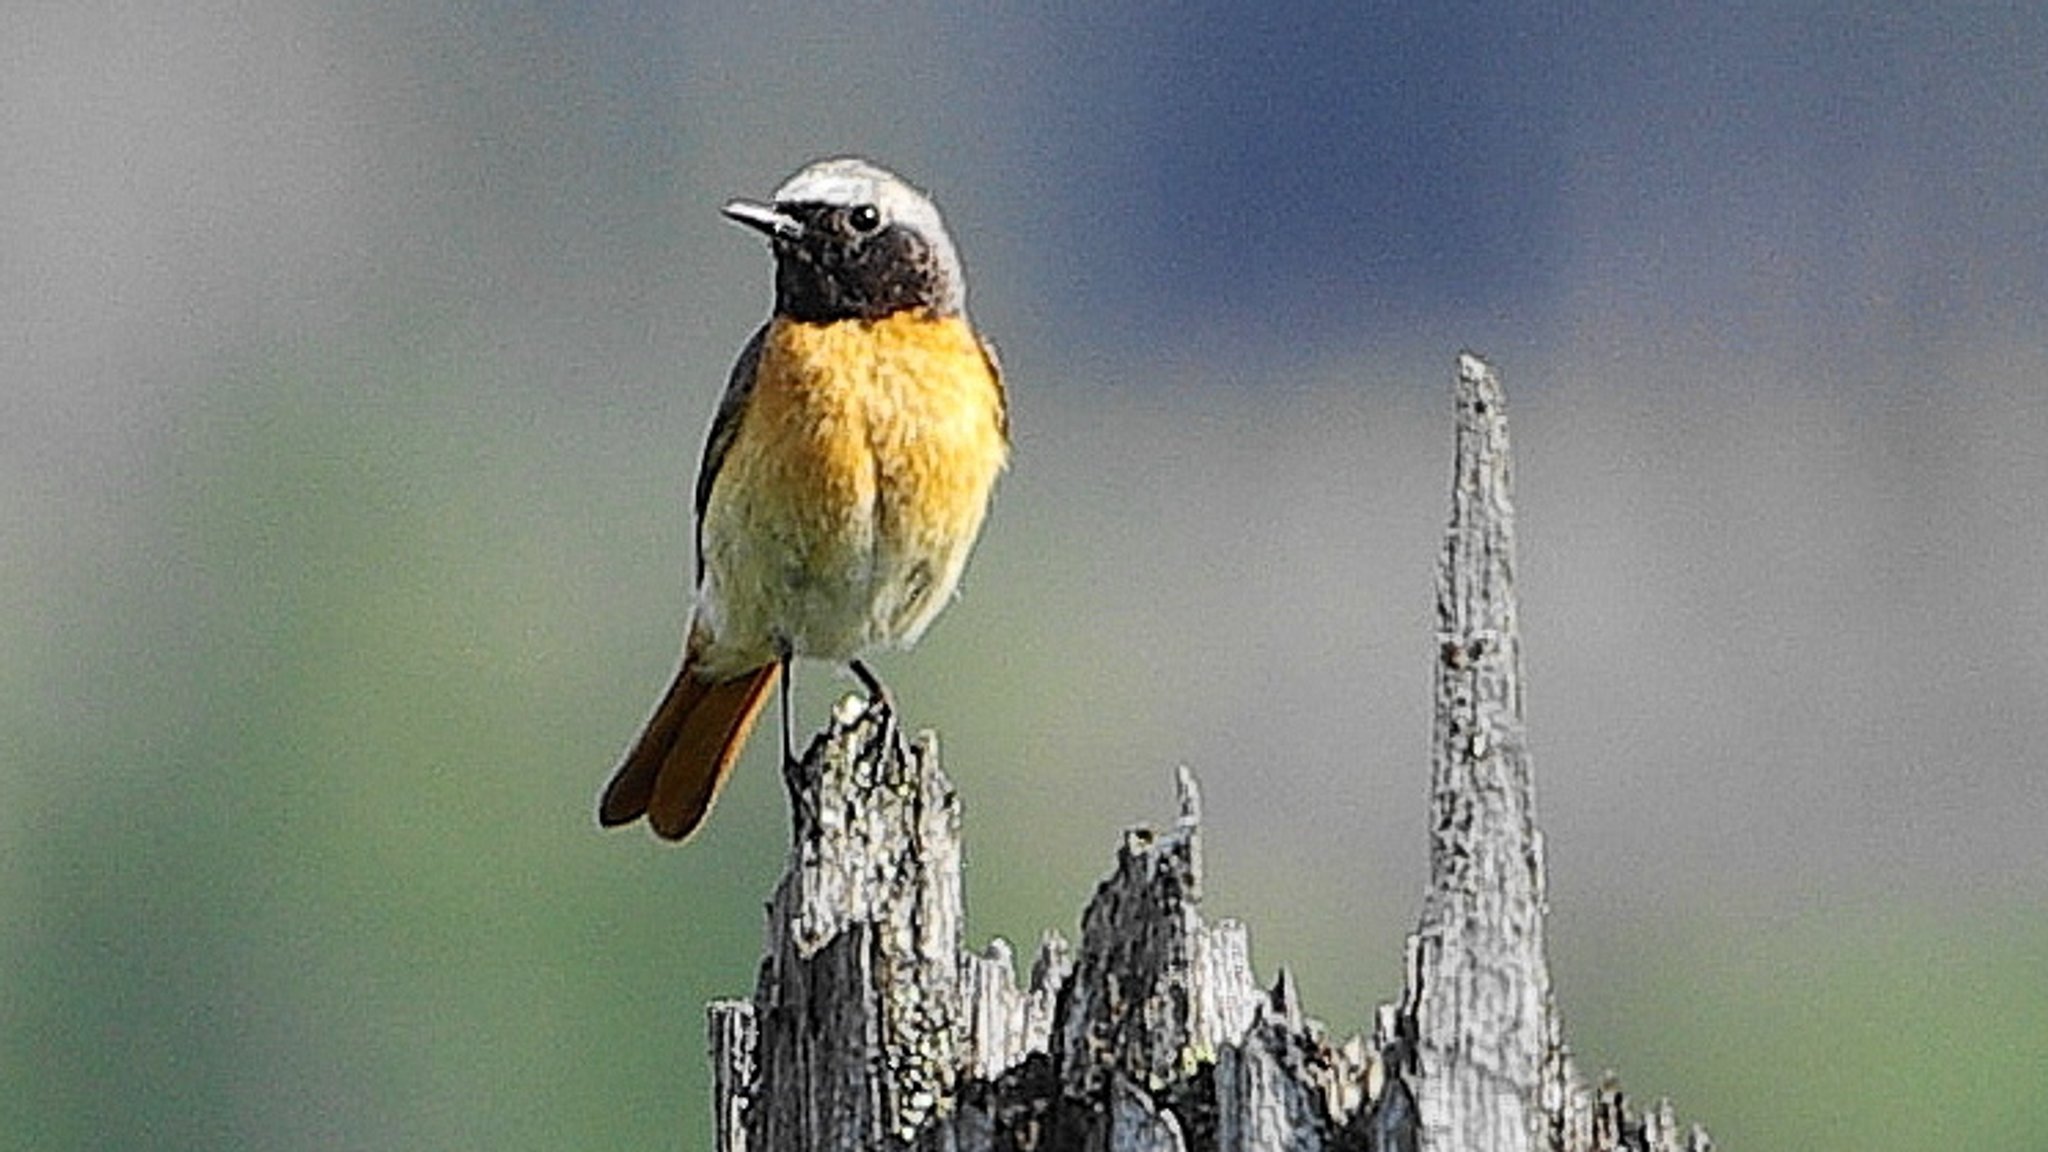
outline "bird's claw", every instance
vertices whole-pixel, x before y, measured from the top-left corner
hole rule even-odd
[[[898,762],[909,764],[910,758],[892,691],[863,663],[857,660],[850,662],[851,671],[861,683],[868,696],[868,712],[877,719],[881,727],[881,735]]]

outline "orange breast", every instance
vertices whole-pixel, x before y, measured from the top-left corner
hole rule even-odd
[[[949,596],[982,521],[994,480],[1006,462],[1000,383],[966,321],[906,313],[881,320],[804,324],[777,318],[765,339],[751,402],[715,482],[704,525],[708,590],[720,598],[718,615],[732,621],[720,639],[734,642],[780,632],[808,654],[845,659],[864,649],[913,640]]]

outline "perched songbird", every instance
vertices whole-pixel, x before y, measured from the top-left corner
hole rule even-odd
[[[900,178],[864,160],[845,158],[812,163],[779,188],[769,204],[733,200],[723,214],[766,235],[775,259],[775,312],[741,352],[713,422],[696,483],[696,599],[678,676],[601,797],[600,822],[611,827],[645,816],[658,836],[681,840],[703,821],[770,692],[796,656],[847,663],[879,707],[892,708],[886,691],[861,662],[863,654],[912,645],[952,597],[1008,454],[1007,407],[996,358],[966,317],[962,264],[933,204]],[[784,756],[791,759],[787,682],[782,709]]]

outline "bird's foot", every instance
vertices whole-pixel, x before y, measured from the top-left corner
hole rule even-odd
[[[911,762],[892,692],[862,661],[850,661],[850,669],[861,683],[869,698],[868,711],[879,719],[882,729],[882,735],[895,757],[905,765]]]

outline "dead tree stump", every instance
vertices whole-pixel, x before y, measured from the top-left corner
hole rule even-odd
[[[917,1150],[921,1152],[1609,1152],[1707,1152],[1704,1131],[1680,1131],[1667,1104],[1638,1119],[1614,1087],[1588,1088],[1563,1045],[1544,952],[1545,875],[1523,719],[1507,421],[1497,374],[1469,354],[1458,361],[1452,510],[1439,572],[1437,698],[1431,797],[1431,878],[1417,932],[1408,939],[1406,990],[1379,1010],[1372,1036],[1336,1041],[1304,1013],[1287,973],[1269,990],[1254,982],[1245,927],[1201,918],[1200,799],[1192,774],[1179,773],[1179,817],[1167,831],[1130,830],[1084,914],[1078,947],[1048,933],[1020,987],[1010,947],[999,939],[979,954],[962,950],[960,807],[929,733],[899,757],[874,713],[850,699],[789,775],[794,827],[788,866],[769,906],[766,949],[753,999],[709,1006],[718,1152]]]

